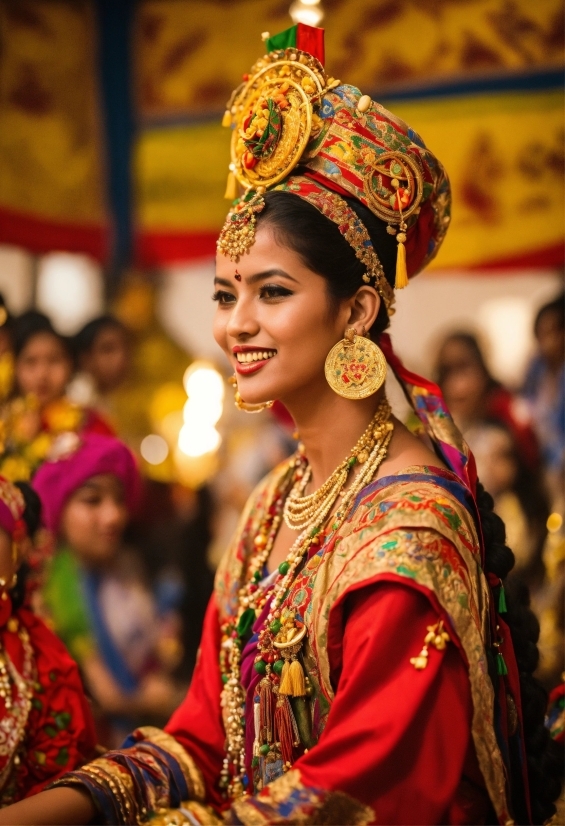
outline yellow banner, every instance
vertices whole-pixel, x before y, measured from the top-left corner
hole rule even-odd
[[[78,0],[72,3],[56,0],[36,2],[0,0],[0,52],[2,56],[2,83],[0,87],[0,209],[36,215],[46,220],[99,225],[104,219],[103,180],[99,133],[100,129],[96,87],[97,79],[94,51],[95,26],[89,3]]]
[[[437,0],[433,2],[414,2],[410,0],[351,0],[339,3],[326,2],[326,15],[321,25],[326,29],[326,64],[329,73],[368,92],[381,94],[401,85],[439,82],[563,66],[563,25],[561,0],[515,0],[505,3],[495,0]],[[263,52],[260,35],[264,30],[273,34],[291,25],[287,4],[276,0],[240,0],[226,4],[201,0],[144,0],[139,7],[136,37],[136,94],[141,113],[148,118],[222,108],[243,74]]]
[[[557,92],[541,93],[509,93],[393,103],[391,108],[417,130],[447,168],[453,187],[452,225],[434,267],[468,267],[557,245],[563,237],[564,216],[563,149],[563,96]],[[148,130],[140,138],[137,155],[138,215],[141,231],[217,232],[228,208],[223,196],[227,172],[229,133],[216,123],[204,125]]]

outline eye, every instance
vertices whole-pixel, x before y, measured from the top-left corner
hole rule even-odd
[[[270,300],[274,300],[286,297],[292,295],[292,291],[280,285],[264,285],[260,291],[260,297],[264,299]]]
[[[235,297],[234,295],[223,290],[216,290],[212,296],[212,300],[216,302],[221,306],[225,306],[231,304],[235,302]]]

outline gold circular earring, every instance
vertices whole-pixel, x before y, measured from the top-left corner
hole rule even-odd
[[[377,392],[385,381],[387,368],[386,358],[378,346],[368,338],[363,336],[358,336],[355,328],[348,328],[343,339],[336,344],[330,351],[325,361],[325,375],[329,385],[337,394],[345,398],[357,400],[365,398]]]
[[[237,380],[235,374],[229,378],[229,383],[234,386],[235,394],[234,402],[236,407],[241,410],[248,413],[258,413],[271,408],[275,402],[269,401],[263,403],[251,404],[244,402],[237,388]]]

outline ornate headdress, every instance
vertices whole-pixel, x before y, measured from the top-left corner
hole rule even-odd
[[[435,256],[449,224],[450,184],[442,166],[412,129],[367,95],[326,75],[323,65],[323,31],[301,24],[267,40],[267,54],[256,63],[229,100],[223,123],[232,126],[231,159],[226,198],[236,199],[239,184],[245,192],[232,206],[218,242],[218,250],[235,261],[254,243],[256,216],[264,207],[263,192],[274,189],[291,192],[308,201],[337,225],[366,268],[365,280],[376,287],[391,314],[394,295],[366,229],[345,198],[356,198],[386,224],[388,233],[395,236],[398,244],[395,288],[401,288]]]

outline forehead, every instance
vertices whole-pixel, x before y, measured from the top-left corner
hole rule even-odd
[[[47,331],[41,331],[32,335],[25,344],[21,352],[20,356],[34,356],[46,353],[55,353],[66,357],[67,355],[64,345],[54,334]]]
[[[233,274],[236,270],[243,275],[249,275],[270,269],[277,268],[285,269],[289,271],[298,269],[307,270],[299,255],[288,247],[281,244],[278,240],[271,226],[267,223],[259,225],[255,237],[255,241],[237,263],[218,252],[216,258],[216,270],[219,275]]]

